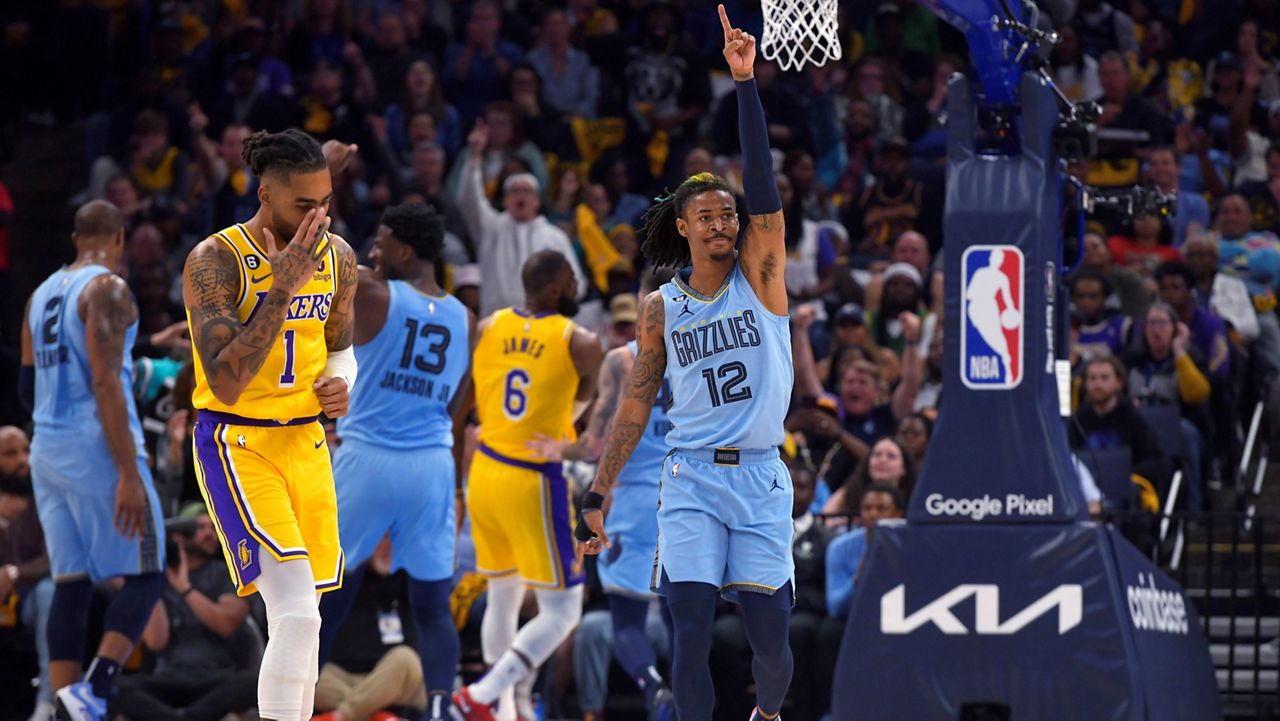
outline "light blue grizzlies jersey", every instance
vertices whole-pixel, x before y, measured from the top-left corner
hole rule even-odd
[[[683,269],[660,289],[665,302],[666,369],[674,399],[667,416],[673,426],[666,439],[668,447],[693,449],[710,448],[769,449],[783,444],[785,434],[783,424],[790,400],[794,378],[788,318],[767,311],[736,263],[723,285],[713,297],[701,296],[686,284],[692,268]]]
[[[666,441],[667,436],[672,427],[666,411],[671,399],[670,381],[668,377],[664,377],[663,384],[650,415],[649,422],[634,451],[618,475],[618,484],[623,485],[649,485],[656,489],[658,485],[663,462],[669,450]],[[627,346],[633,357],[637,356],[637,345],[635,341],[630,341]]]
[[[468,369],[470,358],[467,310],[461,302],[449,295],[436,297],[423,294],[406,282],[393,280],[388,282],[389,297],[386,322],[372,341],[354,348],[361,375],[351,393],[349,414],[338,421],[338,435],[389,448],[453,447],[453,425],[449,407]]]
[[[65,437],[83,449],[87,443],[107,449],[92,388],[92,378],[86,342],[86,330],[77,310],[79,296],[90,281],[111,271],[100,265],[89,265],[73,270],[64,268],[54,273],[39,286],[33,295],[28,320],[36,373],[34,418],[37,432],[48,437]],[[126,329],[120,375],[125,394],[131,393],[134,372],[131,354],[138,327],[136,320]],[[136,407],[130,397],[125,402],[128,413],[130,431],[137,451],[143,453],[143,434]]]

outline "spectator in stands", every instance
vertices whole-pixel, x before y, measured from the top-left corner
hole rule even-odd
[[[894,240],[903,232],[914,229],[923,205],[923,189],[919,182],[907,177],[910,159],[910,148],[902,137],[893,137],[882,144],[876,160],[876,177],[874,185],[865,189],[857,199],[850,202],[842,218],[850,239],[851,253],[864,265],[872,261],[887,259]]]
[[[525,138],[521,114],[514,104],[506,101],[498,101],[489,105],[475,127],[483,126],[486,141],[480,156],[478,166],[482,173],[485,195],[492,198],[497,195],[499,181],[510,161],[515,160],[538,181],[539,188],[547,187],[549,177],[545,161],[540,149]],[[461,182],[465,168],[471,161],[470,136],[468,142],[468,152],[458,156],[450,172],[447,184],[457,195],[461,196]]]
[[[178,515],[195,529],[191,532],[171,532],[167,573],[169,583],[142,635],[142,645],[158,656],[154,672],[122,676],[113,708],[134,721],[170,721],[177,719],[216,721],[227,715],[255,707],[262,638],[246,622],[250,608],[249,601],[236,595],[212,523],[202,502],[193,502]]]
[[[903,122],[903,135],[911,145],[913,159],[940,159],[945,155],[946,143],[945,119],[947,110],[948,82],[954,74],[963,70],[966,64],[958,57],[953,55],[943,55],[935,62],[929,95],[919,97],[905,108]]]
[[[1166,116],[1149,100],[1131,92],[1128,67],[1124,56],[1120,52],[1110,51],[1099,56],[1099,79],[1103,94],[1096,99],[1103,109],[1097,123],[1100,129],[1131,131],[1147,134],[1146,140],[1121,141],[1101,143],[1097,159],[1090,163],[1089,183],[1099,185],[1123,185],[1137,182],[1139,175],[1138,159],[1146,157],[1146,148],[1167,144],[1172,140],[1172,127]]]
[[[376,107],[385,107],[394,101],[402,85],[406,71],[413,62],[429,60],[424,54],[409,45],[406,25],[402,15],[386,7],[378,16],[373,45],[367,61],[375,81],[376,95]]]
[[[464,41],[451,44],[446,52],[443,84],[446,94],[456,104],[464,123],[471,123],[491,103],[504,97],[506,89],[506,78],[511,66],[522,59],[523,51],[516,45],[500,38],[501,18],[499,6],[491,0],[478,0],[471,4],[465,27]]]
[[[321,671],[315,693],[315,707],[323,713],[315,717],[316,721],[381,721],[399,717],[383,711],[393,707],[421,715],[427,705],[421,663],[417,651],[417,625],[409,598],[405,571],[391,572],[391,546],[389,537],[384,537],[371,557],[354,604],[335,641],[332,656]],[[433,709],[430,718],[443,718],[448,709]]]
[[[860,100],[867,102],[872,108],[874,119],[874,138],[877,146],[902,133],[903,110],[897,96],[897,87],[890,84],[884,61],[878,57],[869,56],[862,58],[857,67],[851,94],[851,103]]]
[[[1102,92],[1098,74],[1098,67],[1096,58],[1084,52],[1080,45],[1074,28],[1067,23],[1057,26],[1059,37],[1050,54],[1050,65],[1055,83],[1070,100],[1075,101],[1089,100],[1100,96]]]
[[[787,152],[783,160],[781,170],[791,181],[795,192],[801,203],[805,218],[816,222],[837,220],[838,216],[822,188],[818,184],[814,157],[807,149],[800,147]]]
[[[293,117],[291,101],[294,89],[290,78],[287,95],[272,88],[271,78],[262,74],[262,68],[270,59],[262,59],[250,52],[242,52],[232,57],[225,86],[209,108],[211,125],[216,130],[224,129],[232,125],[246,125],[271,132],[278,132],[287,128]]]
[[[943,339],[943,330],[940,326],[935,332],[929,344],[920,388],[917,394],[914,410],[935,419],[941,399],[943,379],[944,346]]]
[[[1110,356],[1120,357],[1129,344],[1133,321],[1130,317],[1106,307],[1106,300],[1111,290],[1106,278],[1094,270],[1086,268],[1076,273],[1069,281],[1072,307],[1072,359],[1087,361],[1097,357]]]
[[[164,115],[150,110],[142,110],[135,119],[133,144],[125,169],[142,195],[151,198],[154,205],[162,205],[174,208],[180,214],[185,213],[190,196],[191,182],[188,157],[171,143],[168,122]]]
[[[896,90],[897,97],[908,99],[927,96],[933,63],[938,51],[938,45],[935,24],[933,41],[926,44],[932,48],[932,54],[913,49],[906,44],[904,9],[898,2],[884,2],[877,6],[873,22],[868,32],[868,44],[875,49],[870,52],[882,59],[886,77],[886,87]],[[916,13],[932,15],[927,9],[912,2],[909,7]]]
[[[1130,268],[1142,275],[1150,275],[1160,263],[1178,260],[1180,256],[1177,249],[1172,245],[1173,230],[1166,218],[1154,213],[1143,213],[1125,222],[1125,226],[1121,233],[1110,236],[1107,241],[1112,259],[1118,264]]]
[[[869,315],[870,336],[869,341],[874,349],[889,349],[898,360],[904,358],[907,342],[906,329],[901,321],[903,314],[915,315],[920,321],[915,343],[919,341],[926,329],[931,333],[935,322],[925,323],[929,313],[922,300],[923,278],[915,266],[904,262],[895,262],[887,267],[883,274],[883,292],[876,307],[872,308]],[[924,337],[926,347],[929,339]]]
[[[566,11],[559,7],[552,7],[544,12],[538,31],[539,41],[526,57],[543,81],[543,98],[548,105],[567,115],[589,118],[595,118],[600,92],[600,73],[592,66],[588,55],[570,44],[570,24]]]
[[[543,84],[536,71],[525,61],[513,66],[509,74],[509,90],[512,103],[520,119],[520,125],[526,137],[543,156],[567,159],[577,158],[578,151],[568,119],[561,111],[542,101]]]
[[[918,470],[922,468],[929,441],[933,430],[933,421],[925,414],[918,412],[913,412],[899,421],[895,438],[906,453],[909,465]]]
[[[627,115],[634,134],[629,130],[629,141],[645,146],[658,132],[667,138],[669,149],[661,163],[651,159],[654,168],[665,169],[656,173],[663,180],[675,180],[676,173],[666,172],[678,169],[685,154],[696,138],[698,123],[709,110],[712,98],[708,72],[694,52],[683,30],[675,6],[664,3],[650,3],[640,9],[641,41],[626,50],[623,74],[625,84]]]
[[[1139,50],[1133,18],[1103,0],[1081,0],[1072,23],[1083,51],[1088,55],[1098,58],[1109,51],[1120,54],[1135,53]]]
[[[789,301],[792,308],[804,303],[813,306],[818,314],[817,320],[825,320],[825,310],[822,298],[834,288],[834,277],[836,269],[836,248],[830,230],[805,217],[802,200],[794,189],[794,185],[789,177],[781,173],[775,173],[775,180],[782,203],[786,233],[785,242],[788,258],[784,271]]]
[[[1213,149],[1225,153],[1234,160],[1245,157],[1249,149],[1248,132],[1250,128],[1260,129],[1268,126],[1266,111],[1254,101],[1261,79],[1261,68],[1252,65],[1246,73],[1240,55],[1225,49],[1215,57],[1211,69],[1210,94],[1195,103],[1194,125],[1209,135]]]
[[[849,203],[859,198],[864,190],[875,181],[872,170],[879,126],[874,105],[866,99],[857,98],[849,100],[844,128],[844,142],[847,152],[844,165],[833,188],[833,201],[840,203]]]
[[[1254,181],[1240,186],[1240,193],[1250,202],[1253,230],[1275,233],[1280,233],[1280,133],[1273,133],[1274,138],[1268,148],[1265,157],[1267,177],[1265,181]],[[1271,117],[1280,117],[1280,100],[1272,103]]]
[[[1152,150],[1147,159],[1147,176],[1160,192],[1177,198],[1177,208],[1172,224],[1172,246],[1180,248],[1187,239],[1189,226],[1194,223],[1202,230],[1210,226],[1210,216],[1208,204],[1200,194],[1179,192],[1179,177],[1180,163],[1175,148],[1163,146]]]
[[[1275,55],[1275,32],[1273,27],[1267,37],[1261,32],[1258,20],[1252,17],[1245,17],[1240,23],[1236,36],[1236,51],[1241,59],[1242,68],[1253,68],[1259,73],[1257,100],[1264,107],[1280,99],[1280,66]]]
[[[761,103],[769,120],[768,129],[770,147],[784,153],[809,148],[809,136],[806,110],[803,102],[780,78],[781,71],[775,62],[761,58],[757,62],[755,68],[755,78]],[[736,99],[731,95],[726,95],[721,98],[716,110],[711,134],[716,143],[716,152],[720,155],[733,156],[738,154],[739,150],[736,134],[738,125],[738,109]]]
[[[826,548],[826,578],[827,609],[830,616],[839,619],[847,619],[858,582],[861,576],[865,559],[878,523],[883,519],[902,518],[906,507],[906,498],[900,489],[890,485],[871,484],[862,489],[859,494],[857,519],[858,527],[832,540]]]
[[[197,132],[194,143],[198,163],[205,180],[206,194],[210,199],[212,216],[211,227],[227,227],[253,214],[258,206],[257,192],[258,180],[251,172],[243,158],[243,143],[250,133],[249,127],[241,124],[229,124],[222,130],[220,142],[216,144],[201,132]]]
[[[914,487],[917,471],[911,455],[899,440],[892,436],[887,436],[873,443],[867,456],[862,459],[852,473],[845,480],[840,477],[848,470],[837,459],[828,467],[826,481],[835,490],[824,506],[822,511],[827,514],[853,513],[855,509],[852,504],[853,498],[861,498],[863,489],[876,484],[896,488],[908,500]]]
[[[1173,56],[1173,39],[1163,22],[1155,17],[1146,22],[1139,52],[1135,55],[1128,55],[1132,88],[1135,93],[1149,99],[1164,111],[1173,113],[1190,111],[1195,101],[1199,99],[1203,88],[1203,74],[1200,66],[1194,60]]]
[[[846,303],[837,310],[831,321],[832,326],[831,351],[827,356],[817,361],[816,370],[818,379],[825,387],[834,373],[836,375],[839,368],[837,361],[843,350],[847,348],[865,346],[868,341],[868,332],[864,310],[858,303]]]
[[[1179,320],[1175,310],[1163,301],[1152,304],[1144,319],[1141,338],[1135,349],[1125,360],[1129,371],[1127,385],[1129,397],[1140,406],[1174,406],[1180,409],[1182,434],[1184,439],[1189,510],[1200,510],[1202,506],[1200,467],[1205,447],[1204,437],[1193,421],[1207,422],[1207,405],[1211,389],[1199,350],[1191,345],[1192,334],[1186,323]]]
[[[606,192],[611,208],[610,214],[603,221],[610,228],[619,224],[624,224],[635,228],[640,226],[641,217],[650,205],[649,199],[643,195],[632,192],[631,172],[626,161],[622,155],[617,153],[605,153],[590,167],[589,182],[601,185]],[[637,258],[635,254],[622,253],[626,258],[633,260]]]
[[[579,281],[580,293],[586,293],[587,281],[568,236],[541,215],[540,182],[534,175],[527,173],[512,175],[505,180],[502,192],[504,210],[500,213],[492,207],[484,193],[481,168],[484,150],[489,144],[489,125],[480,121],[468,136],[468,152],[463,165],[459,196],[459,208],[465,220],[469,235],[475,242],[483,278],[490,279],[481,285],[481,315],[485,316],[501,308],[523,304],[524,292],[520,284],[501,280],[519,278],[525,259],[539,250],[555,250],[566,257]]]
[[[1112,255],[1105,242],[1099,234],[1090,232],[1085,234],[1085,245],[1084,256],[1081,263],[1081,270],[1090,269],[1098,273],[1108,282],[1110,291],[1105,304],[1107,308],[1117,310],[1131,318],[1140,317],[1151,301],[1153,294],[1140,277],[1131,270],[1113,262]]]
[[[920,299],[924,306],[938,313],[942,299],[943,275],[942,270],[934,270],[929,241],[922,233],[912,230],[900,234],[893,243],[889,259],[892,264],[904,263],[916,269],[921,279]],[[863,303],[870,308],[876,308],[880,306],[886,280],[886,273],[875,274],[864,288]],[[926,328],[926,339],[929,332]]]
[[[413,136],[412,122],[415,116],[423,112],[427,113],[434,122],[435,133],[430,139],[436,141],[449,154],[456,153],[462,146],[463,134],[461,117],[457,108],[445,99],[437,74],[430,64],[423,60],[416,60],[409,64],[404,73],[402,88],[396,103],[386,106],[385,117],[389,142],[396,153],[404,155],[418,146]]]
[[[19,625],[31,635],[36,648],[39,673],[39,684],[36,695],[36,708],[30,719],[34,721],[46,721],[53,718],[53,691],[49,677],[49,653],[46,632],[53,596],[54,585],[49,573],[49,560],[33,496],[29,460],[29,441],[25,432],[16,426],[0,426],[0,605],[5,607],[3,614],[8,620],[8,625]]]
[[[1187,265],[1179,261],[1164,263],[1156,272],[1160,299],[1172,307],[1177,314],[1179,322],[1186,324],[1190,331],[1191,344],[1198,349],[1211,376],[1224,378],[1230,374],[1230,349],[1225,325],[1221,319],[1197,303],[1192,289],[1196,287],[1195,276]]]
[[[1219,271],[1219,254],[1217,245],[1211,236],[1200,234],[1189,239],[1183,247],[1183,255],[1195,281],[1193,292],[1197,305],[1225,321],[1244,344],[1251,345],[1258,341],[1263,332],[1247,287],[1239,278]],[[1256,346],[1272,364],[1280,361],[1280,356],[1273,355],[1280,347],[1280,326],[1273,314],[1267,314],[1267,339]],[[1277,369],[1280,365],[1271,365]]]
[[[351,5],[341,0],[310,0],[303,4],[301,23],[296,24],[286,41],[284,58],[296,73],[309,74],[322,60],[331,64],[341,63],[346,46],[350,41],[352,29]]]
[[[1121,360],[1113,356],[1092,359],[1085,364],[1084,401],[1074,415],[1068,431],[1071,448],[1079,454],[1093,450],[1128,448],[1131,454],[1131,479],[1139,488],[1138,496],[1142,508],[1154,512],[1160,508],[1160,495],[1156,489],[1166,489],[1169,473],[1168,462],[1154,433],[1130,401],[1123,396],[1127,372]]]

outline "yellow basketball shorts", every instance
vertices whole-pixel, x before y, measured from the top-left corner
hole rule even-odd
[[[570,488],[559,463],[539,463],[506,457],[481,444],[471,466],[468,485],[468,505],[478,570],[485,575],[496,577],[518,573],[524,582],[535,587],[562,589],[583,582],[582,570],[575,560]]]
[[[194,430],[195,465],[198,483],[223,548],[233,582],[242,597],[256,592],[253,583],[261,571],[260,554],[268,551],[276,560],[308,559],[319,592],[337,589],[342,585],[344,560],[339,539],[336,498],[330,458],[321,424],[312,418],[281,423],[241,417],[215,411],[199,410]]]

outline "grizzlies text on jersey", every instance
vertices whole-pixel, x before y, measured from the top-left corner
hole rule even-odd
[[[666,444],[673,448],[719,448],[765,449],[779,446],[784,440],[783,422],[790,400],[793,381],[789,318],[769,313],[736,263],[720,290],[712,297],[702,296],[686,284],[691,269],[684,269],[660,289],[664,300],[666,364],[673,402],[667,414],[672,426]]]

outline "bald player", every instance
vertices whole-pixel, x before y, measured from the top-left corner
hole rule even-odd
[[[55,588],[50,615],[59,621],[48,626],[49,673],[60,718],[75,721],[104,719],[121,664],[128,658],[165,585],[161,510],[146,461],[140,420],[128,393],[134,377],[130,354],[138,328],[138,312],[125,280],[116,274],[124,251],[123,217],[117,207],[95,200],[79,208],[72,237],[77,253],[75,261],[55,272],[39,286],[28,302],[22,333],[21,397],[33,411],[35,430],[30,456],[31,474],[39,517],[45,534]],[[103,637],[88,671],[80,676],[93,584],[120,577],[124,583],[106,611]]]

